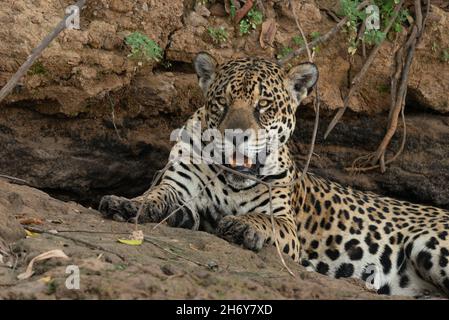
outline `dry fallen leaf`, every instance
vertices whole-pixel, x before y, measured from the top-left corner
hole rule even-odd
[[[274,40],[277,28],[276,22],[273,18],[269,18],[271,19],[268,19],[263,22],[259,40],[260,44],[260,46],[264,49],[270,46],[272,46],[272,44]]]
[[[197,247],[190,243],[189,246],[192,250],[199,251],[199,249]]]
[[[22,218],[18,220],[20,224],[25,225],[29,225],[34,224],[39,225],[43,224],[43,221],[41,219],[35,218]]]
[[[33,269],[34,263],[42,260],[46,260],[52,258],[58,258],[69,259],[69,258],[63,251],[59,249],[54,249],[56,250],[51,250],[41,254],[33,258],[28,265],[25,271],[17,276],[18,279],[21,280],[27,279],[31,277],[34,273]]]
[[[49,283],[52,279],[51,276],[45,276],[47,277],[43,277],[38,280],[38,281],[43,283],[45,284]]]
[[[133,231],[131,236],[127,239],[118,239],[118,242],[129,245],[137,246],[142,244],[144,239],[144,235],[142,231],[140,230],[136,230],[134,231]]]
[[[25,230],[26,236],[29,237],[37,237],[38,235],[38,233],[35,233],[30,231],[26,229]]]
[[[142,244],[143,241],[142,240],[126,239],[118,239],[118,243],[119,241],[120,243],[134,246],[138,246]]]

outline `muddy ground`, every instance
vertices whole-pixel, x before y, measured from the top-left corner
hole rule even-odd
[[[0,106],[0,173],[25,180],[27,186],[8,183],[9,179],[0,178],[0,245],[3,261],[0,265],[0,298],[230,298],[383,299],[355,281],[337,280],[306,272],[302,267],[287,262],[296,275],[294,281],[282,267],[274,248],[266,248],[256,255],[208,234],[148,225],[141,226],[150,241],[133,248],[117,242],[120,232],[129,233],[134,226],[102,219],[95,210],[102,195],[111,194],[133,197],[142,193],[150,186],[154,173],[164,165],[171,145],[170,132],[179,126],[204,102],[190,61],[198,51],[208,51],[220,61],[239,56],[254,55],[276,58],[285,46],[293,47],[292,38],[299,34],[287,0],[263,0],[264,21],[272,19],[277,27],[272,44],[261,46],[260,27],[246,36],[240,36],[225,10],[222,1],[212,1],[204,7],[193,0],[175,0],[167,2],[148,0],[91,0],[83,10],[80,30],[66,30],[44,51],[43,55]],[[351,99],[349,110],[326,141],[322,135],[336,109],[342,106],[351,78],[361,68],[364,58],[359,51],[352,58],[348,53],[347,35],[343,32],[321,47],[315,58],[320,71],[321,120],[311,170],[324,176],[361,189],[415,202],[449,208],[449,148],[447,142],[449,138],[449,63],[443,59],[445,50],[449,50],[449,8],[445,1],[434,1],[432,5],[423,41],[417,49],[411,71],[406,104],[407,141],[403,154],[382,174],[376,171],[351,176],[345,169],[356,158],[375,150],[384,135],[390,99],[388,88],[394,46],[406,36],[407,27],[383,44],[358,93]],[[42,1],[6,0],[0,10],[0,68],[0,86],[4,85],[43,37],[59,22],[71,1],[59,0]],[[339,0],[304,0],[295,2],[295,10],[309,39],[313,32],[325,33],[335,26]],[[139,31],[155,41],[163,50],[163,61],[144,63],[128,58],[130,51],[123,40],[133,31]],[[298,110],[298,124],[292,145],[300,165],[304,163],[313,126],[313,113],[310,100]],[[51,260],[36,263],[34,276],[27,280],[16,279],[32,258],[50,249],[62,249],[71,260]],[[66,267],[70,263],[81,268],[81,290],[65,289]],[[228,31],[228,40],[218,45],[208,34],[208,28],[221,26]],[[41,230],[60,230],[57,234],[39,234],[26,237],[20,222]],[[400,126],[387,154],[388,159],[398,148],[403,128]],[[307,59],[303,55],[290,61],[293,65]]]

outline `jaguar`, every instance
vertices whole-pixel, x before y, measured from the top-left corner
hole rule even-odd
[[[303,63],[287,69],[272,60],[258,57],[237,58],[220,64],[209,54],[202,52],[195,57],[193,62],[200,86],[205,98],[205,104],[192,115],[183,128],[184,133],[191,134],[196,122],[203,129],[212,129],[220,133],[230,129],[275,132],[277,143],[265,155],[264,162],[243,156],[243,161],[234,161],[239,149],[224,164],[211,161],[181,161],[177,158],[185,139],[180,140],[174,145],[169,163],[154,185],[142,195],[130,199],[109,194],[102,198],[99,209],[106,216],[125,222],[138,218],[138,223],[167,221],[169,226],[208,231],[250,250],[259,251],[266,245],[277,245],[287,255],[310,270],[336,278],[354,277],[371,282],[378,293],[417,296],[432,295],[449,296],[449,211],[430,206],[415,204],[361,191],[327,180],[312,173],[302,174],[289,151],[288,142],[296,126],[296,112],[301,102],[308,96],[318,80],[318,67],[312,63]],[[257,154],[257,134],[252,134],[248,140],[256,145]],[[271,142],[267,138],[264,142],[267,146]]]

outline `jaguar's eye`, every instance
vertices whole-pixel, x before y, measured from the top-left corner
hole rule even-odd
[[[260,100],[258,103],[259,107],[264,108],[268,106],[268,101],[266,100]]]
[[[260,113],[262,113],[266,111],[268,109],[269,105],[269,101],[265,99],[261,99],[261,101],[260,99],[257,106],[258,108]]]
[[[226,98],[222,97],[219,97],[217,100],[217,102],[221,105],[226,105],[227,101]]]

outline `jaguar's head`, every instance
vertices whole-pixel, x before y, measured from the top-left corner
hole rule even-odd
[[[199,78],[199,84],[206,98],[206,105],[205,124],[208,129],[214,129],[221,133],[222,139],[219,144],[224,145],[223,141],[229,141],[234,147],[234,151],[229,154],[224,163],[242,172],[254,173],[260,164],[261,160],[259,156],[261,152],[269,153],[287,143],[288,139],[292,136],[296,124],[295,112],[300,103],[308,94],[317,81],[318,77],[317,67],[311,63],[304,63],[292,68],[287,72],[275,62],[262,58],[245,58],[232,60],[219,65],[213,57],[206,53],[199,53],[194,60],[194,66]],[[256,154],[256,158],[251,157]]]

